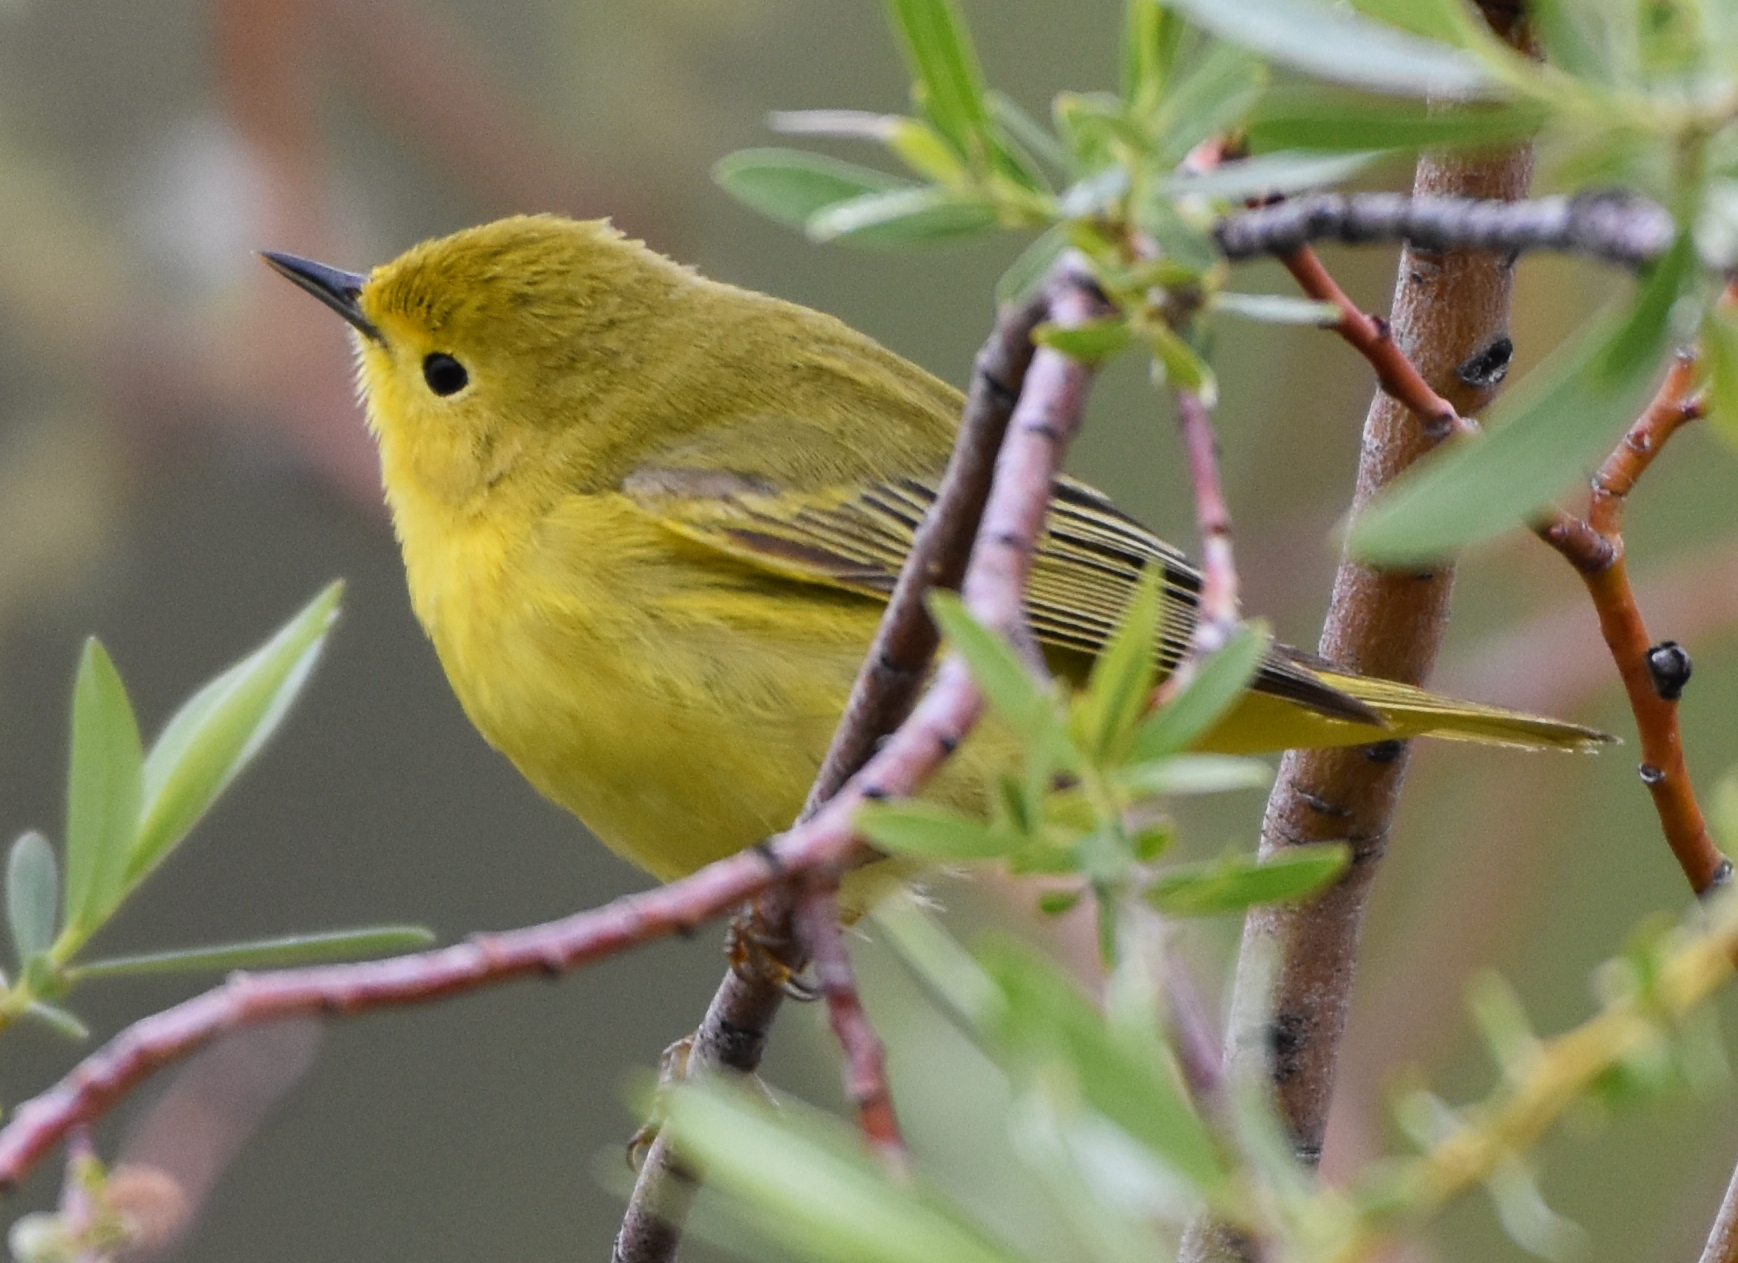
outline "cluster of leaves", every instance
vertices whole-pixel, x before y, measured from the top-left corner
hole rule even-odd
[[[1489,435],[1428,460],[1351,524],[1349,546],[1373,562],[1396,565],[1434,558],[1527,520],[1609,449],[1636,410],[1670,345],[1701,335],[1720,425],[1738,443],[1738,314],[1715,301],[1738,259],[1738,28],[1730,6],[1653,0],[1545,0],[1530,7],[1544,60],[1529,59],[1495,37],[1466,0],[1359,0],[1353,9],[1313,0],[1128,0],[1120,92],[1058,94],[1048,129],[986,83],[953,0],[888,0],[913,76],[914,117],[823,110],[773,116],[783,131],[878,142],[907,167],[909,178],[790,148],[743,150],[719,162],[715,178],[740,200],[819,239],[903,247],[1015,227],[1043,230],[1002,280],[1004,300],[1033,287],[1064,248],[1074,247],[1119,313],[1086,329],[1043,333],[1050,343],[1081,358],[1101,358],[1138,344],[1152,356],[1156,377],[1212,401],[1204,318],[1218,312],[1272,321],[1332,322],[1333,312],[1293,297],[1231,293],[1210,228],[1246,202],[1338,183],[1385,154],[1536,139],[1555,178],[1574,189],[1620,185],[1662,201],[1683,231],[1628,304],[1598,317],[1493,416]]]
[[[1262,787],[1271,775],[1265,763],[1251,759],[1185,752],[1241,698],[1267,651],[1270,639],[1258,625],[1244,625],[1223,649],[1202,662],[1167,704],[1151,710],[1162,621],[1159,580],[1149,568],[1084,688],[1073,694],[1057,682],[1042,683],[1004,638],[975,621],[951,593],[935,593],[929,605],[951,648],[964,658],[998,716],[1020,743],[1021,767],[1002,774],[992,787],[990,819],[980,820],[941,805],[916,801],[870,804],[858,813],[860,831],[884,850],[938,863],[1004,858],[1014,872],[1050,874],[1067,883],[1044,898],[1045,911],[1064,912],[1089,891],[1096,900],[1105,959],[1114,960],[1123,918],[1132,905],[1149,905],[1171,916],[1234,912],[1254,904],[1306,897],[1340,875],[1349,857],[1343,844],[1294,847],[1260,864],[1254,855],[1233,855],[1207,863],[1151,869],[1173,838],[1169,822],[1151,808],[1156,797]]]
[[[81,951],[147,877],[162,864],[275,731],[308,678],[337,612],[341,584],[328,587],[260,647],[202,687],[173,715],[147,753],[131,703],[111,656],[94,637],[87,642],[77,670],[73,694],[64,873],[51,844],[39,831],[22,834],[11,847],[6,874],[6,915],[17,960],[16,977],[0,981],[0,1028],[21,1016],[34,1017],[75,1038],[85,1037],[83,1023],[57,1003],[76,984],[100,978],[146,973],[279,966],[418,947],[431,939],[426,930],[399,926],[296,936],[109,959],[82,960]]]

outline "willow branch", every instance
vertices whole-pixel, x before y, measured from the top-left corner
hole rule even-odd
[[[1354,244],[1404,241],[1416,249],[1433,252],[1475,250],[1514,254],[1543,250],[1578,254],[1637,269],[1662,257],[1677,232],[1669,211],[1646,198],[1625,192],[1601,191],[1523,201],[1414,188],[1412,196],[1395,193],[1317,194],[1233,214],[1219,221],[1214,230],[1220,248],[1230,260],[1243,260],[1265,255],[1289,256],[1312,241],[1331,240]]]
[[[1738,1263],[1738,1169],[1735,1169],[1719,1208],[1708,1239],[1698,1263]]]
[[[1262,1061],[1302,1158],[1318,1161],[1353,978],[1365,899],[1388,838],[1407,759],[1404,744],[1391,742],[1363,748],[1295,751],[1285,756],[1264,820],[1262,852],[1315,841],[1347,840],[1354,862],[1341,882],[1307,906],[1256,910],[1246,921],[1243,953],[1239,961],[1230,1056]],[[1442,254],[1412,246],[1402,253],[1392,326],[1381,339],[1415,366],[1418,377],[1460,417],[1474,413],[1489,397],[1499,377],[1457,372],[1506,338],[1513,258],[1484,251]],[[1349,559],[1341,564],[1320,646],[1322,655],[1367,674],[1411,682],[1423,681],[1432,665],[1446,622],[1453,570],[1381,572]],[[1401,396],[1383,390],[1367,416],[1354,507],[1362,505],[1448,433],[1442,408],[1421,407],[1416,418]],[[1419,199],[1520,197],[1526,189],[1531,163],[1525,151],[1467,160],[1428,156],[1419,166],[1414,192]]]
[[[862,1136],[891,1172],[902,1175],[908,1170],[908,1157],[897,1121],[882,1043],[874,1031],[861,1000],[840,923],[836,888],[811,882],[798,901],[797,924],[810,955],[819,990],[827,1006],[831,1027],[845,1057],[845,1085],[847,1096],[856,1109]]]
[[[1639,775],[1650,794],[1666,840],[1694,891],[1699,895],[1730,881],[1732,865],[1712,841],[1684,761],[1677,704],[1690,670],[1688,654],[1674,641],[1653,644],[1629,580],[1621,531],[1627,496],[1678,427],[1702,415],[1702,400],[1690,394],[1696,373],[1694,356],[1680,352],[1652,401],[1594,476],[1586,518],[1578,518],[1559,510],[1534,525],[1536,533],[1574,565],[1593,602],[1602,634],[1621,677],[1637,727],[1642,753]]]

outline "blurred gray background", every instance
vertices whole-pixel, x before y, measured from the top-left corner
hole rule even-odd
[[[256,263],[252,249],[280,248],[361,270],[425,237],[519,210],[604,216],[709,274],[831,311],[957,383],[991,320],[989,291],[1019,240],[899,256],[817,247],[751,216],[710,185],[709,164],[735,147],[768,142],[762,116],[775,107],[905,108],[905,78],[879,6],[863,0],[131,0],[3,0],[0,15],[0,842],[31,826],[60,837],[70,675],[84,635],[99,633],[119,663],[149,735],[190,689],[253,644],[334,575],[349,580],[344,615],[305,699],[274,745],[95,946],[114,953],[380,921],[423,921],[445,938],[557,916],[646,884],[540,799],[467,727],[411,614],[351,383],[344,327]],[[188,1260],[603,1258],[617,1218],[627,1082],[697,1020],[721,967],[715,932],[568,977],[330,1025],[309,1071],[221,1174],[182,1252]],[[1687,900],[1634,775],[1634,745],[1593,758],[1421,749],[1371,919],[1328,1163],[1337,1173],[1395,1137],[1383,1120],[1383,1085],[1412,1065],[1459,1099],[1485,1091],[1490,1075],[1463,1018],[1462,991],[1473,968],[1502,968],[1547,1031],[1587,1012],[1589,971],[1647,914]],[[1347,500],[1370,375],[1329,335],[1226,325],[1218,338],[1222,439],[1247,603],[1292,640],[1313,646],[1334,562],[1329,532]],[[1631,554],[1654,634],[1687,642],[1697,666],[1683,714],[1692,772],[1709,784],[1737,759],[1738,465],[1709,435],[1691,430],[1650,473],[1630,509]],[[1684,1259],[1697,1249],[1738,1149],[1730,1087],[1551,1141],[1546,1193],[1591,1231],[1596,1260]],[[1553,553],[1514,537],[1467,561],[1439,685],[1631,731],[1578,584]],[[1052,1249],[1051,1217],[1023,1191],[996,1118],[1000,1087],[869,941],[857,947],[919,1158],[938,1179],[1039,1254]],[[1055,90],[1113,87],[1121,5],[967,1],[990,79],[1039,114]],[[1192,519],[1165,408],[1134,363],[1109,372],[1072,467],[1187,548]],[[1619,282],[1562,261],[1524,263],[1514,335],[1523,367],[1537,360]],[[815,1012],[783,1021],[768,1076],[780,1089],[832,1103],[838,1072]],[[10,1106],[65,1071],[79,1051],[39,1029],[18,1028],[0,1048],[0,1097]],[[203,983],[95,984],[71,1001],[99,1037]],[[1200,855],[1254,844],[1261,797],[1241,794],[1187,814],[1184,845]],[[1431,1240],[1441,1258],[1518,1256],[1478,1201],[1454,1211]],[[938,889],[958,932],[1026,916],[1022,892],[990,882]],[[197,1148],[199,1137],[136,1127],[156,1085],[98,1131],[104,1156]],[[1360,302],[1386,307],[1391,254],[1329,256]],[[1216,922],[1182,932],[1211,996],[1236,927]],[[53,1198],[53,1163],[5,1207],[6,1219]],[[1240,286],[1286,290],[1277,268],[1251,267]]]

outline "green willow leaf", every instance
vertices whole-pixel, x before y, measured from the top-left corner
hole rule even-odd
[[[1709,423],[1733,448],[1738,448],[1738,315],[1723,304],[1716,304],[1704,316],[1700,343],[1709,371]]]
[[[856,813],[855,826],[861,834],[881,849],[941,863],[997,858],[1026,843],[1014,830],[1000,829],[941,805],[918,801],[893,803],[865,803]]]
[[[32,958],[49,950],[54,940],[59,898],[57,865],[53,847],[41,833],[30,830],[15,840],[8,857],[6,891],[6,903],[9,927],[20,968]]]
[[[1468,99],[1493,93],[1498,83],[1479,59],[1461,50],[1391,27],[1317,0],[1165,0],[1197,26],[1264,57],[1322,79],[1381,92],[1420,98]]]
[[[988,201],[932,187],[916,187],[883,192],[873,192],[825,207],[808,219],[804,230],[816,241],[838,240],[858,246],[897,247],[932,244],[982,234],[998,225],[996,208]]]
[[[920,1188],[894,1180],[870,1158],[854,1133],[816,1112],[787,1102],[776,1114],[765,1104],[728,1085],[713,1082],[678,1086],[669,1096],[665,1126],[680,1150],[707,1172],[707,1183],[758,1211],[746,1222],[800,1256],[853,1263],[1017,1263],[1020,1255],[981,1233],[968,1219]]]
[[[273,734],[309,677],[337,613],[342,583],[329,585],[264,644],[203,687],[176,712],[154,744],[144,764],[144,808],[124,873],[129,888],[161,863]]]
[[[1252,905],[1290,901],[1310,897],[1338,878],[1350,863],[1350,850],[1344,843],[1333,842],[1286,848],[1263,861],[1254,855],[1231,856],[1215,861],[1169,869],[1158,875],[1144,893],[1145,899],[1161,912],[1171,915],[1209,915],[1240,911]]]
[[[131,844],[139,824],[144,781],[144,760],[137,723],[123,684],[110,657],[94,637],[86,642],[74,684],[71,753],[68,786],[66,924],[86,938],[113,910],[121,897]]]
[[[1203,794],[1264,787],[1272,780],[1272,771],[1267,764],[1257,759],[1233,756],[1180,754],[1117,768],[1111,774],[1112,782],[1126,794],[1136,797]]]
[[[966,156],[987,152],[990,124],[984,100],[985,86],[965,24],[956,6],[948,0],[888,0],[889,12],[902,43],[915,80],[914,97],[931,122]]]
[[[1127,762],[1132,765],[1180,753],[1229,711],[1247,689],[1268,650],[1271,639],[1265,624],[1258,621],[1244,624],[1219,651],[1200,662],[1182,691],[1145,720],[1136,732],[1127,755]]]
[[[1037,327],[1032,336],[1034,341],[1084,363],[1095,364],[1113,357],[1125,348],[1134,335],[1126,319],[1119,316],[1107,316],[1070,327],[1064,327],[1046,323]]]
[[[43,1001],[33,1001],[23,1011],[24,1016],[34,1020],[63,1037],[78,1042],[87,1041],[90,1036],[90,1030],[78,1017],[63,1008]]]
[[[1487,433],[1431,455],[1399,478],[1352,522],[1347,538],[1349,552],[1379,567],[1430,563],[1464,546],[1498,534],[1544,508],[1573,479],[1582,475],[1607,453],[1638,412],[1673,337],[1671,314],[1676,301],[1694,279],[1694,253],[1685,235],[1654,270],[1624,320],[1600,320],[1570,348],[1556,355],[1501,405]]]
[[[1295,150],[1283,150],[1225,163],[1200,173],[1171,176],[1163,185],[1164,194],[1174,197],[1196,196],[1234,201],[1292,194],[1341,183],[1385,155],[1378,152],[1324,153]]]
[[[1547,107],[1535,101],[1471,105],[1450,109],[1434,108],[1427,103],[1379,98],[1328,91],[1316,86],[1277,88],[1264,95],[1249,122],[1249,141],[1257,153],[1279,149],[1328,151],[1417,150],[1426,148],[1497,144],[1528,138],[1543,126],[1549,115]]]
[[[1032,296],[1044,282],[1051,267],[1068,247],[1068,235],[1063,225],[1054,225],[1031,242],[1007,269],[997,282],[995,296],[999,305],[1018,305]]]
[[[1075,736],[1085,751],[1093,758],[1105,759],[1121,741],[1146,706],[1153,686],[1160,621],[1161,577],[1157,566],[1144,566],[1136,588],[1107,646],[1095,660],[1086,687],[1073,703]]]
[[[1304,299],[1289,295],[1249,294],[1222,291],[1212,296],[1210,308],[1216,312],[1262,323],[1288,325],[1333,326],[1342,316],[1335,304]]]
[[[435,937],[427,928],[414,926],[384,926],[290,936],[106,959],[67,967],[64,972],[69,981],[78,982],[133,975],[247,969],[281,968],[411,951],[430,945]]]
[[[713,181],[742,203],[778,222],[802,230],[820,210],[870,194],[920,187],[909,181],[879,171],[818,154],[782,148],[757,148],[737,151],[719,160],[712,169]]]

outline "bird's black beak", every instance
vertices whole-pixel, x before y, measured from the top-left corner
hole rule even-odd
[[[367,276],[343,271],[292,255],[270,251],[260,251],[260,255],[272,268],[331,308],[371,341],[383,344],[384,339],[378,328],[363,314],[358,300]]]

